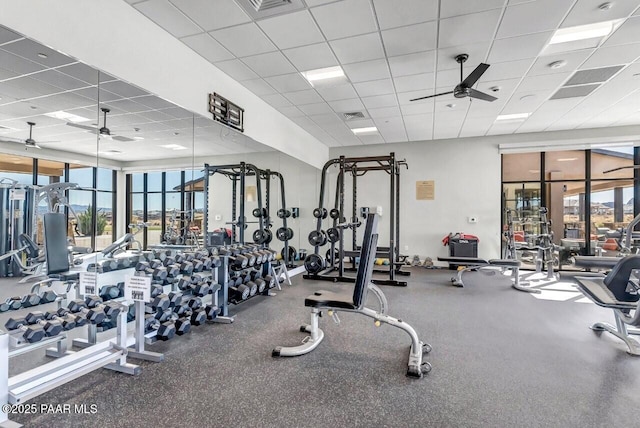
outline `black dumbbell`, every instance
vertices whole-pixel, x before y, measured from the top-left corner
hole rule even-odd
[[[184,260],[180,262],[179,263],[180,272],[184,275],[190,275],[193,273],[194,267],[193,263],[189,261],[185,260]]]
[[[187,276],[182,276],[184,277],[179,278],[177,282],[175,284],[179,289],[184,291],[190,288],[190,287],[193,283],[193,281],[191,277]]]
[[[168,308],[166,309],[157,310],[153,316],[160,322],[164,322],[172,319],[173,313],[175,311],[170,308]]]
[[[200,308],[204,305],[200,297],[192,297],[187,301],[187,305],[190,309],[195,310]]]
[[[256,295],[258,291],[258,287],[256,283],[252,281],[244,282],[246,283],[244,284],[250,288],[250,296],[252,296]]]
[[[71,313],[68,309],[64,308],[60,308],[54,313],[59,317],[64,318],[68,317],[73,319],[76,327],[81,327],[87,324],[87,319],[84,317],[75,315]]]
[[[167,256],[163,261],[164,266],[168,266],[176,263],[176,261],[175,257],[169,256]]]
[[[211,263],[211,267],[213,268],[217,268],[221,266],[222,262],[222,261],[219,256],[215,255],[211,255],[213,256],[210,256]]]
[[[169,303],[169,307],[172,307],[179,306],[182,302],[184,296],[182,292],[170,292],[168,295]]]
[[[263,278],[267,284],[267,287],[270,289],[275,287],[276,285],[275,280],[271,275],[267,275]]]
[[[267,286],[266,281],[261,278],[258,278],[253,281],[257,286],[258,292],[258,293],[262,293],[265,291],[266,287]]]
[[[43,313],[39,311],[31,312],[25,316],[25,321],[30,325],[39,325],[44,331],[46,336],[55,336],[59,334],[63,331],[63,327],[61,323],[55,320],[46,320]]]
[[[156,331],[156,338],[160,340],[165,341],[169,340],[175,336],[176,330],[174,323],[171,321],[160,322],[152,316],[145,316],[145,331],[147,332]]]
[[[192,261],[193,265],[193,272],[202,272],[204,269],[204,264],[202,260],[195,259]]]
[[[177,335],[183,335],[189,333],[191,328],[191,322],[189,318],[183,317],[175,320],[174,323]]]
[[[44,319],[58,321],[62,326],[65,331],[71,330],[76,327],[76,317],[70,314],[68,314],[62,317],[58,316],[56,312],[50,312],[43,313]]]
[[[244,284],[241,284],[237,286],[229,286],[229,292],[230,300],[233,302],[242,301],[248,299],[250,296],[250,287]]]
[[[254,280],[258,279],[262,277],[262,270],[253,270],[249,272],[252,280]]]
[[[5,312],[11,310],[17,310],[21,308],[22,306],[22,297],[18,296],[14,297],[11,297],[1,304],[0,305],[0,312]]]
[[[120,290],[118,286],[119,285],[106,285],[101,288],[99,294],[102,299],[106,301],[107,300],[112,300],[117,298],[120,297]]]
[[[207,304],[204,309],[205,312],[208,320],[211,320],[216,319],[220,311],[217,305],[209,304]]]
[[[105,320],[107,316],[105,312],[100,308],[88,309],[86,304],[82,299],[77,299],[70,302],[68,308],[72,313],[77,314],[82,314],[89,323],[94,324],[100,324]]]
[[[154,297],[153,300],[149,303],[150,307],[160,311],[163,311],[169,308],[170,304],[171,303],[168,295],[163,293],[161,293]]]
[[[167,278],[168,274],[167,268],[163,266],[161,261],[155,258],[152,262],[143,261],[139,261],[136,265],[135,270],[141,272],[151,275],[154,280],[159,280],[163,281]]]
[[[41,300],[40,296],[39,295],[34,293],[30,293],[22,297],[21,302],[21,307],[24,308],[35,306],[39,305]]]
[[[24,318],[10,318],[5,325],[6,329],[13,331],[17,330],[22,332],[24,340],[30,343],[34,343],[42,340],[45,336],[45,332],[41,326],[37,325],[28,325]]]
[[[180,317],[189,316],[192,312],[191,308],[185,303],[178,305],[173,308],[173,312],[178,316]]]
[[[174,263],[167,266],[166,265],[167,273],[167,277],[170,278],[175,278],[182,273],[179,265]]]
[[[207,321],[208,317],[205,308],[200,308],[193,310],[190,319],[191,324],[194,325],[198,326],[203,324]]]

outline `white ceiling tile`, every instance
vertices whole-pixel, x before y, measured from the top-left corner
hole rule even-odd
[[[522,113],[529,113],[533,112],[541,106],[555,91],[554,89],[541,89],[537,91],[521,91],[515,92],[511,98],[504,107],[501,114]]]
[[[496,9],[488,11],[453,17],[451,18],[441,19],[439,33],[439,47],[447,47],[487,41],[492,39],[499,19],[501,15],[501,11]]]
[[[264,80],[259,78],[257,79],[246,80],[242,81],[242,85],[258,96],[266,95],[278,92]]]
[[[551,36],[552,32],[539,33],[509,38],[495,40],[491,49],[488,59],[490,64],[531,58],[535,58],[540,53]]]
[[[225,48],[208,34],[205,33],[183,38],[180,40],[211,63],[215,62],[222,61],[234,58],[234,56]]]
[[[286,116],[290,118],[301,117],[305,114],[301,111],[295,106],[284,106],[276,109]]]
[[[381,42],[379,32],[351,37],[329,42],[337,57],[342,64],[347,64],[357,62],[368,61],[385,57],[384,50]]]
[[[437,140],[444,139],[448,139],[457,138],[461,130],[461,126],[451,125],[436,125],[433,138]]]
[[[188,18],[172,4],[165,0],[148,0],[134,5],[134,7],[164,29],[173,35],[178,38],[203,32],[193,21]]]
[[[73,90],[83,88],[89,86],[87,83],[69,76],[65,74],[59,72],[55,70],[48,70],[42,72],[36,73],[30,76],[35,79],[49,84],[59,88],[63,90]]]
[[[526,74],[527,71],[534,61],[534,58],[514,61],[497,63],[490,66],[488,70],[484,73],[482,78],[489,81],[496,80],[501,80],[513,78],[519,78]]]
[[[640,43],[632,43],[634,44],[621,45],[606,47],[602,47],[596,50],[579,68],[584,69],[603,67],[611,65],[624,64],[633,62],[640,57]]]
[[[313,115],[329,113],[333,113],[333,111],[329,105],[325,102],[320,102],[322,103],[317,103],[302,105],[299,108],[304,114],[309,115]]]
[[[359,82],[373,80],[377,80],[390,77],[389,71],[389,67],[386,60],[381,59],[381,60],[368,61],[364,62],[345,65],[343,67],[344,70],[351,82]],[[397,57],[401,59],[405,57]]]
[[[309,8],[313,7],[336,1],[337,0],[305,0],[305,2]]]
[[[371,127],[375,126],[373,120],[369,119],[362,119],[358,120],[351,120],[345,123],[351,129],[361,128],[366,127]]]
[[[451,69],[449,70],[443,70],[438,72],[436,76],[436,81],[435,83],[437,88],[442,88],[446,88],[445,91],[453,90],[453,87],[460,83],[460,74],[459,70]],[[470,71],[466,71],[465,75],[471,72]],[[438,89],[437,93],[442,92]]]
[[[382,80],[369,81],[367,82],[355,83],[354,86],[360,97],[364,97],[369,96],[390,94],[394,93],[394,88],[391,79],[380,79]]]
[[[269,104],[276,108],[279,108],[292,105],[290,104],[292,103],[280,94],[268,94],[270,95],[265,95],[261,96],[262,99]]]
[[[346,0],[317,7],[310,9],[313,15],[325,36],[328,40],[332,40],[377,31],[377,26],[369,0]]]
[[[283,52],[298,70],[305,71],[338,65],[338,62],[330,48],[328,43],[320,43],[316,44],[284,50]]]
[[[206,31],[209,31],[244,23],[251,21],[248,15],[232,0],[217,0],[213,1],[207,0],[169,0],[177,7]]]
[[[441,2],[440,18],[446,18],[454,16],[463,15],[494,9],[501,9],[504,4],[504,0],[466,0],[462,2],[458,1],[445,1]]]
[[[31,73],[45,69],[45,67],[32,61],[25,59],[13,54],[0,49],[0,64],[2,64],[1,68],[13,71],[20,74],[24,74]],[[4,48],[6,48],[11,45],[5,45]]]
[[[434,71],[435,61],[435,51],[430,51],[388,58],[389,64],[393,77],[396,77],[408,75],[417,74]]]
[[[311,89],[311,86],[306,79],[302,77],[299,73],[293,73],[289,74],[281,75],[279,76],[269,77],[264,80],[268,83],[279,92],[290,92],[307,89]]]
[[[126,98],[149,95],[146,91],[122,81],[115,81],[111,82],[107,82],[101,85],[100,88]]]
[[[566,72],[564,73],[558,73],[525,77],[517,88],[518,92],[534,92],[539,90],[554,89],[560,87],[564,82],[573,72]]]
[[[395,56],[435,49],[436,45],[437,31],[437,25],[436,21],[418,24],[382,31],[382,37],[387,56]],[[406,41],[420,41],[416,43],[409,43]]]
[[[346,129],[344,123],[335,113],[331,112],[332,113],[326,113],[308,116],[316,123],[323,126],[329,132],[334,127],[340,127]]]
[[[360,99],[356,98],[354,99],[350,99],[334,101],[331,101],[328,103],[335,112],[341,113],[348,112],[352,112],[364,110],[364,106]]]
[[[404,116],[404,121],[409,141],[430,140],[432,139],[432,121],[433,119],[431,114],[422,114],[418,115],[412,115]]]
[[[489,50],[490,44],[489,42],[480,42],[482,43],[469,44],[462,46],[458,46],[440,49],[438,49],[438,70],[455,69],[460,69],[460,64],[455,59],[456,56],[463,53],[468,55],[469,57],[465,64],[465,69],[470,68],[482,62],[486,62],[486,58]]]
[[[634,10],[638,7],[638,0],[616,0],[612,7],[608,10],[598,9],[603,2],[602,0],[581,0],[576,3],[562,23],[561,27],[568,27],[624,18],[625,18]]]
[[[281,52],[271,52],[268,53],[242,58],[242,61],[247,65],[255,72],[262,77],[266,77],[279,75],[296,72],[296,70]]]
[[[391,118],[375,120],[374,121],[379,132],[386,142],[400,142],[407,141],[407,136],[405,128],[403,119],[400,117],[389,117]]]
[[[237,59],[220,62],[213,64],[234,79],[239,81],[258,78],[259,76],[255,73],[248,67],[244,63]]]
[[[434,81],[435,73],[421,73],[423,74],[418,74],[406,76],[396,77],[394,79],[395,88],[397,92],[408,92],[412,91],[425,90],[434,88]]]
[[[556,29],[571,6],[574,0],[537,0],[536,2],[524,3],[508,7],[506,10],[497,34],[497,38],[504,38]]]
[[[294,47],[307,45],[324,41],[324,39],[308,10],[303,10],[287,14],[260,20],[258,24],[271,40],[281,49],[285,49]]]
[[[0,45],[3,44],[22,38],[20,35],[4,27],[0,27]]]
[[[296,105],[301,105],[322,102],[322,99],[315,90],[311,89],[306,90],[291,92],[282,94],[290,101]]]
[[[255,23],[248,23],[228,28],[217,30],[209,33],[219,42],[236,56],[241,57],[259,54],[277,50],[274,44],[266,37]]]
[[[362,135],[358,136],[358,139],[364,144],[370,145],[377,144],[384,144],[385,142],[384,138],[379,134],[372,134],[370,135]]]
[[[508,98],[516,89],[521,79],[517,78],[515,79],[508,79],[497,81],[486,81],[482,79],[476,84],[476,89],[494,96],[500,99]]]
[[[412,115],[428,113],[432,113],[434,110],[434,104],[432,99],[430,102],[420,103],[413,103],[399,106],[403,115]]]
[[[147,95],[149,96],[139,97],[135,99],[136,102],[147,106],[153,109],[159,109],[168,108],[173,106],[173,104],[161,98],[157,97],[153,95]]]
[[[558,73],[562,73],[571,70],[576,70],[591,54],[594,50],[580,50],[580,51],[564,53],[560,53],[552,55],[539,57],[534,63],[528,73],[529,76]],[[549,66],[552,62],[561,61],[559,60],[566,61],[566,65],[563,67],[554,69]]]
[[[372,108],[390,107],[398,105],[395,95],[381,95],[379,96],[368,97],[362,98],[362,101],[367,108],[367,109]]]
[[[436,91],[432,90],[417,90],[419,91],[414,91],[402,93],[397,93],[398,100],[400,105],[406,105],[416,103],[420,104],[423,103],[432,103],[433,101],[432,99],[428,99],[416,101],[411,101],[409,100],[429,95],[431,95]]]
[[[351,84],[343,84],[334,86],[326,87],[319,87],[315,90],[327,101],[332,101],[344,99],[354,98],[358,97],[358,96],[354,88]]]
[[[370,117],[376,120],[379,119],[385,119],[389,118],[400,117],[401,115],[400,109],[396,106],[391,107],[373,108],[367,109]]]
[[[377,18],[381,29],[386,29],[423,22],[435,20],[438,18],[438,0],[403,0],[399,1],[379,0],[374,0],[374,4]]]

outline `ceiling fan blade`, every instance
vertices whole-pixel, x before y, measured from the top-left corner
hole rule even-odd
[[[497,98],[472,88],[469,88],[469,97],[483,100],[492,102],[496,100]]]
[[[467,87],[471,88],[490,66],[489,64],[481,63],[461,82],[461,86]]]
[[[37,144],[48,144],[55,143],[59,143],[62,141],[56,140],[52,140],[48,141],[37,141]]]
[[[453,91],[449,91],[449,92],[442,93],[426,96],[413,99],[408,100],[410,101],[414,101],[431,98],[443,95],[453,94]]]
[[[22,139],[20,139],[12,137],[0,137],[0,142],[13,143],[22,143],[25,141]]]

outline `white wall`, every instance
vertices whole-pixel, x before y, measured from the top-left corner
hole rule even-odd
[[[329,157],[386,155],[393,151],[398,159],[407,159],[409,170],[401,170],[400,209],[400,253],[434,258],[448,255],[448,247],[442,247],[441,239],[450,232],[465,232],[479,236],[479,256],[485,258],[500,258],[501,226],[501,158],[496,144],[483,139],[466,139],[462,141],[450,140],[367,146],[351,146],[331,149]],[[373,171],[358,179],[358,206],[383,206],[383,220],[380,224],[380,245],[388,245],[388,226],[386,222],[389,211],[389,178],[386,173]],[[435,180],[435,199],[431,201],[416,201],[415,181]],[[346,184],[346,206],[350,208],[351,188],[349,180]],[[476,217],[479,221],[474,224],[467,223],[470,216]]]

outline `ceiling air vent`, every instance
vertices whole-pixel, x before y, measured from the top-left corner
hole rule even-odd
[[[292,12],[301,9],[305,7],[301,0],[238,0],[237,3],[241,6],[244,11],[254,19],[258,19]]]
[[[342,113],[344,118],[346,121],[358,119],[364,119],[365,117],[365,115],[361,112],[345,112],[347,113]]]
[[[588,95],[601,85],[597,84],[593,84],[591,85],[573,86],[560,88],[550,99],[551,100],[570,98],[579,97],[583,97]]]
[[[291,4],[291,0],[249,0],[250,3],[257,12],[277,7],[286,5]]]
[[[607,81],[620,70],[625,66],[619,65],[618,66],[614,66],[582,70],[576,71],[572,76],[563,86],[569,86],[599,83]]]

